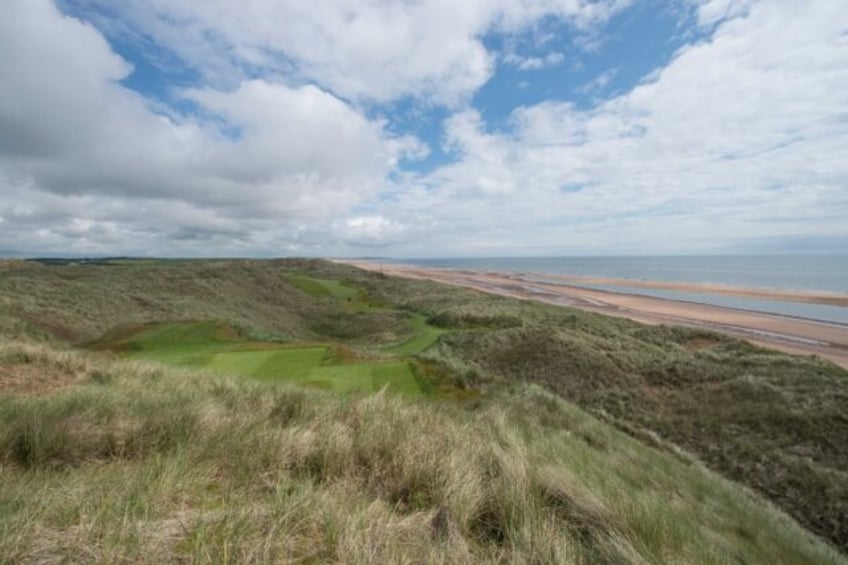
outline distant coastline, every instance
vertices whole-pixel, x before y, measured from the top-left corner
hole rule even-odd
[[[819,291],[824,292],[848,293],[848,255],[731,255],[572,257],[417,258],[368,258],[369,261],[448,269],[464,269],[500,272],[563,275],[575,278],[600,279],[617,284],[647,288],[652,284],[679,283],[710,286],[709,292],[720,292],[721,288],[727,286],[749,290]]]
[[[410,278],[427,279],[497,294],[561,305],[622,317],[649,324],[663,324],[699,327],[731,334],[761,345],[796,354],[817,354],[848,369],[848,324],[784,314],[678,300],[629,292],[615,286],[624,284],[631,287],[674,292],[697,292],[704,295],[716,295],[751,300],[763,300],[830,309],[834,312],[848,314],[848,293],[815,290],[807,291],[753,288],[725,285],[613,279],[598,277],[580,277],[537,273],[427,267],[376,260],[338,260],[367,270],[380,270],[386,274]],[[606,288],[591,288],[590,284],[601,285]]]

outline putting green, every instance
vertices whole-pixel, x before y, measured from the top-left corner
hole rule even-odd
[[[170,364],[202,368],[216,373],[235,374],[267,381],[286,380],[342,392],[360,391],[365,392],[377,391],[384,387],[406,395],[419,396],[423,392],[408,362],[404,360],[371,361],[341,361],[330,346],[324,345],[293,346],[240,340],[237,331],[226,325],[214,322],[191,322],[160,324],[133,329],[116,338],[98,343],[98,347],[122,351],[130,358],[148,359]]]
[[[419,385],[407,361],[363,362],[333,364],[327,362],[328,347],[305,347],[252,351],[229,351],[215,354],[206,366],[210,370],[218,372],[241,374],[268,381],[277,380],[287,380],[343,392],[361,391],[366,392],[376,391],[386,387],[397,392],[414,395],[422,394]]]
[[[306,347],[304,348],[291,348],[254,351],[240,351],[224,352],[216,354],[208,365],[209,368],[216,371],[243,374],[262,379],[296,379],[322,365],[327,353],[327,347]]]

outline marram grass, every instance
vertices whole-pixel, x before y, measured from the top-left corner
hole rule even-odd
[[[412,400],[386,393],[345,396],[283,384],[267,384],[137,362],[112,362],[38,345],[11,343],[0,348],[0,371],[10,374],[30,369],[49,376],[50,387],[37,396],[26,391],[0,395],[0,562],[227,562],[462,563],[487,562],[526,563],[841,563],[843,558],[766,502],[684,458],[644,445],[535,386],[521,385],[468,406]]]

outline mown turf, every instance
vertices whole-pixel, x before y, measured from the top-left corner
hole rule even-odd
[[[141,328],[134,332],[126,330],[111,338],[100,340],[90,346],[95,349],[109,349],[130,358],[152,360],[175,365],[196,367],[218,373],[240,375],[267,381],[284,380],[341,392],[375,392],[385,387],[392,391],[412,396],[420,396],[423,391],[407,361],[380,360],[372,361],[342,359],[332,355],[328,345],[299,346],[295,344],[249,341],[239,339],[238,332],[225,324],[214,322],[160,323]]]
[[[209,369],[218,372],[237,374],[245,374],[250,376],[267,380],[302,379],[314,370],[322,365],[327,354],[327,347],[305,347],[251,351],[224,352],[215,354],[207,365]]]
[[[254,351],[218,352],[204,367],[215,372],[246,375],[263,380],[284,380],[341,392],[374,392],[386,387],[390,390],[413,396],[423,393],[406,361],[361,362],[337,364],[326,364],[327,347],[307,347]]]
[[[317,351],[318,358],[315,364],[320,364],[324,354],[324,348],[285,351],[269,350],[226,352],[214,353],[204,367],[215,372],[269,379],[283,379],[291,375],[295,375],[311,369],[311,365],[303,366],[310,360],[312,351]],[[300,366],[287,366],[290,361]],[[283,365],[276,370],[270,369],[276,365]]]
[[[399,392],[411,396],[421,395],[422,392],[407,361],[386,361],[376,363],[362,363],[347,365],[324,366],[316,368],[305,376],[295,380],[315,386],[331,388],[336,391],[347,392],[355,391],[362,392],[375,391],[387,387],[390,391]]]

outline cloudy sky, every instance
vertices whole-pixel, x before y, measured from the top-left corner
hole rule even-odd
[[[412,257],[845,251],[848,247],[848,2],[839,0],[247,0],[4,0],[0,6],[0,255],[286,256],[296,255]]]

